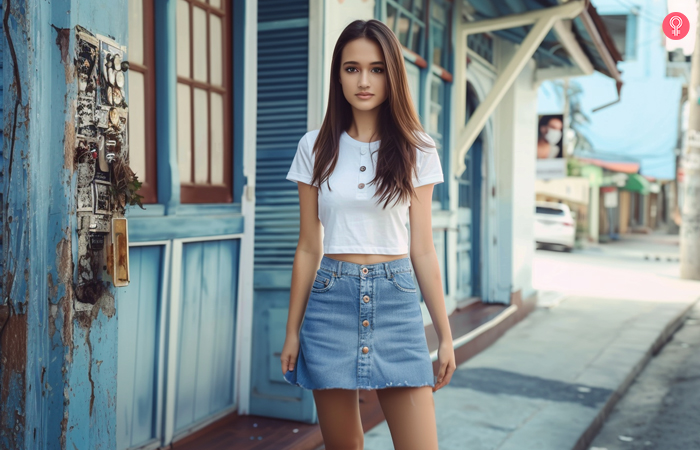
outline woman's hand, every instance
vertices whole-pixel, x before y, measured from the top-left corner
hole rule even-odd
[[[433,388],[433,392],[434,392],[450,383],[452,375],[456,369],[456,362],[452,341],[447,341],[439,343],[438,354],[438,359],[440,366],[437,378],[437,382]]]
[[[291,335],[287,334],[281,355],[281,365],[283,376],[288,370],[293,371],[295,367],[299,351],[299,339],[298,335]]]

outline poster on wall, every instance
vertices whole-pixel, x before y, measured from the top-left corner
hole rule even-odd
[[[603,195],[603,204],[605,208],[618,208],[618,195],[617,188],[608,186],[600,188]]]
[[[563,114],[539,115],[538,126],[538,139],[536,149],[536,178],[545,180],[563,178],[567,177],[567,171],[566,160],[563,153]]]

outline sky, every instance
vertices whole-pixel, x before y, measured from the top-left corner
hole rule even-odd
[[[684,55],[691,55],[692,53],[695,40],[696,30],[696,25],[698,16],[697,11],[697,5],[695,0],[667,0],[668,9],[668,13],[675,12],[679,12],[685,15],[688,19],[690,26],[689,34],[684,39],[676,40],[666,39],[666,46],[667,50],[672,50],[679,47],[683,48]]]

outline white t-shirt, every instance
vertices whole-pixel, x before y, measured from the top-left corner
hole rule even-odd
[[[323,250],[325,254],[346,253],[399,255],[408,253],[408,211],[410,200],[394,205],[396,198],[392,199],[386,209],[381,208],[386,199],[377,205],[376,188],[370,182],[374,177],[380,140],[369,143],[357,141],[344,132],[340,140],[338,162],[328,181],[332,190],[331,192],[325,181],[318,190],[318,216],[323,226]],[[306,133],[301,139],[286,179],[311,185],[315,157],[312,153],[313,146],[320,130],[314,130]],[[432,183],[438,184],[444,181],[440,160],[435,148],[426,148],[422,151],[417,149],[418,178],[413,177],[413,186],[417,187]],[[428,135],[422,134],[433,144],[433,140]]]

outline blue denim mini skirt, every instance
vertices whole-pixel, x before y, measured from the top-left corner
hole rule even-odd
[[[363,265],[335,260],[324,255],[312,287],[299,335],[300,347],[297,362],[293,371],[286,371],[284,379],[291,384],[310,390],[335,388],[368,390],[395,387],[435,386],[435,378],[425,335],[421,309],[409,257],[382,263]]]

